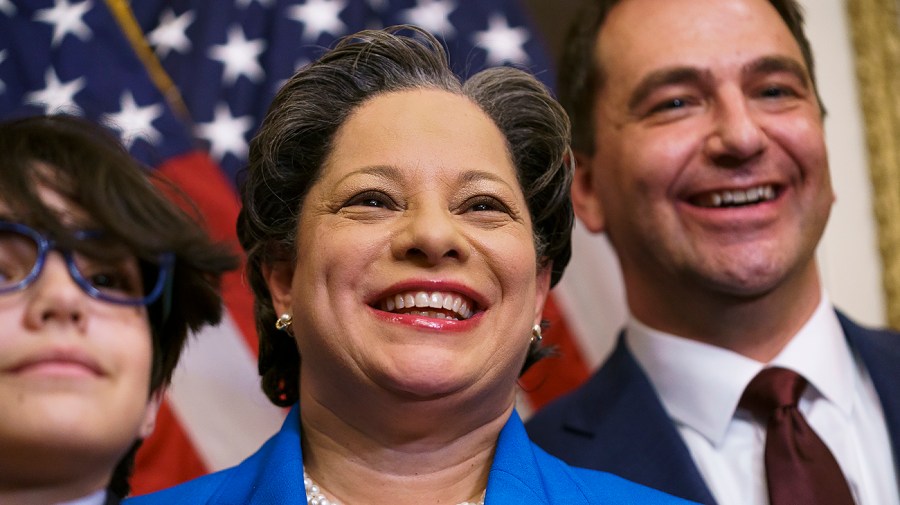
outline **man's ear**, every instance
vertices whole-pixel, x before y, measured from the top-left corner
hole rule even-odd
[[[139,428],[138,439],[145,439],[151,435],[155,427],[157,416],[165,394],[165,387],[161,387],[151,394],[144,415],[144,417]]]
[[[262,274],[268,287],[276,314],[291,313],[292,290],[291,290],[294,272],[294,266],[293,262],[285,260],[281,260],[268,263],[262,264]]]
[[[577,151],[575,155],[575,168],[573,181],[571,189],[571,196],[575,214],[588,230],[594,233],[599,233],[605,231],[605,217],[602,203],[596,187],[597,182],[594,170],[594,158]]]

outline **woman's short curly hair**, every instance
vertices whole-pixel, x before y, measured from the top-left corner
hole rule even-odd
[[[259,367],[263,389],[275,404],[285,406],[297,402],[300,359],[293,336],[273,328],[277,317],[261,269],[274,261],[296,260],[295,240],[301,206],[311,186],[320,178],[322,167],[332,148],[336,132],[360,105],[378,95],[409,89],[438,89],[468,97],[492,119],[504,136],[532,217],[536,253],[543,266],[551,265],[551,286],[558,282],[570,258],[573,214],[568,194],[572,173],[569,150],[570,130],[567,115],[543,84],[526,72],[508,67],[489,68],[462,82],[450,69],[445,50],[433,36],[413,26],[398,26],[383,30],[366,30],[345,38],[319,59],[298,71],[278,92],[256,137],[251,142],[248,166],[241,190],[243,207],[238,220],[238,237],[247,254],[248,277],[255,296],[255,316],[259,340]],[[548,352],[538,346],[531,348],[524,369]]]

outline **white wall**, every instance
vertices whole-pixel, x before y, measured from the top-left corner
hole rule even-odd
[[[845,8],[845,0],[802,0],[807,12],[807,30],[816,58],[818,84],[829,115],[826,120],[826,138],[829,149],[833,183],[838,199],[819,250],[820,266],[826,286],[834,303],[860,322],[873,325],[885,324],[884,298],[881,286],[881,264],[877,249],[877,240],[867,162],[862,113],[859,103],[848,17]]]
[[[819,89],[828,111],[826,122],[826,137],[837,200],[818,253],[823,280],[832,302],[851,316],[864,324],[883,325],[885,321],[880,262],[877,252],[876,235],[868,175],[862,119],[858,99],[848,22],[843,0],[800,0],[806,9],[808,34],[814,51]],[[617,263],[604,237],[589,235],[577,226],[573,242],[576,253],[555,295],[572,328],[580,337],[588,362],[596,366],[608,352],[625,317],[624,295]]]

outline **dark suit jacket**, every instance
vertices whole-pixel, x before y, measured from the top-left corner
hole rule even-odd
[[[531,418],[527,425],[527,430],[533,442],[572,465],[607,471],[677,496],[711,505],[716,503],[693,460],[686,445],[669,417],[648,378],[627,348],[621,335],[617,347],[600,369],[580,388],[548,405]],[[861,358],[870,374],[883,407],[890,435],[895,464],[900,466],[900,348],[900,333],[862,328],[838,312],[839,319],[850,346]]]

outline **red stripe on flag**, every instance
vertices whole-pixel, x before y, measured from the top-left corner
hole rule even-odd
[[[145,440],[137,455],[134,474],[131,480],[132,495],[140,495],[166,488],[193,478],[204,475],[208,471],[184,431],[166,403],[164,401],[158,415],[156,426],[152,435]]]
[[[532,408],[536,410],[555,398],[572,390],[583,383],[589,377],[589,369],[578,347],[575,337],[569,329],[562,314],[558,309],[551,293],[545,306],[543,317],[550,322],[549,326],[543,333],[545,345],[557,347],[558,355],[546,358],[533,365],[525,375],[520,378],[520,384],[526,393]]]
[[[169,159],[159,167],[159,175],[170,181],[191,199],[196,208],[188,211],[194,213],[199,210],[207,230],[214,239],[231,245],[236,253],[240,252],[235,229],[239,206],[239,201],[232,186],[212,160],[204,153],[195,152]],[[164,403],[159,415],[154,432],[146,441],[138,453],[134,475],[132,479],[133,494],[137,495],[163,489],[205,474],[208,470],[168,404]],[[252,296],[248,287],[243,281],[244,260],[241,254],[241,265],[238,270],[225,274],[222,280],[222,294],[225,306],[254,356],[258,351],[253,315]],[[185,205],[184,199],[173,195],[173,200],[180,205]]]
[[[218,167],[205,153],[193,152],[169,159],[158,168],[161,175],[175,183],[196,204],[202,215],[209,233],[216,239],[232,245],[236,253],[241,251],[236,235],[236,223],[240,205],[234,189]],[[222,281],[222,294],[225,305],[254,355],[258,353],[258,345],[253,314],[253,299],[248,285],[243,281],[244,263],[242,254],[241,265],[237,270],[224,275]]]

